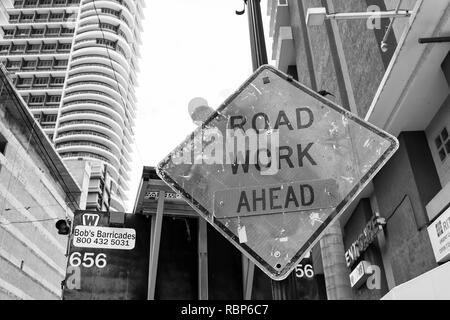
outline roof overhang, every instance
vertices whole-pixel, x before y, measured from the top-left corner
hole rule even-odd
[[[450,43],[419,44],[418,39],[425,37],[433,37],[450,35],[450,7],[447,0],[438,0],[434,1],[418,0],[408,24],[401,38],[388,68],[384,76],[373,101],[365,118],[375,125],[395,135],[399,134],[403,131],[418,131],[425,130],[444,101],[450,93],[449,87],[441,68],[442,63],[450,49]]]

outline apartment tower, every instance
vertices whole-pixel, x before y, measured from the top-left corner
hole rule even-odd
[[[133,137],[133,130],[136,114],[136,98],[135,94],[137,63],[142,25],[144,0],[3,0],[1,10],[6,11],[6,21],[0,25],[3,35],[0,44],[0,60],[13,77],[16,88],[51,141],[84,192],[81,198],[81,208],[100,210],[124,211],[127,197]]]

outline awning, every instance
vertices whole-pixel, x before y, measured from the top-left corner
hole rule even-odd
[[[394,288],[381,299],[383,300],[450,300],[450,261],[436,268]]]
[[[425,130],[442,104],[450,93],[449,88],[441,68],[441,64],[450,49],[450,43],[419,44],[418,39],[427,37],[450,36],[450,9],[448,0],[418,0],[412,15],[394,54],[365,119],[395,135],[405,131]]]

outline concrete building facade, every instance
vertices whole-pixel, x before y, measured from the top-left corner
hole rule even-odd
[[[71,219],[75,210],[79,209],[78,205],[81,189],[69,172],[47,136],[41,129],[21,97],[14,88],[3,66],[0,65],[0,262],[0,300],[19,299],[61,299],[61,282],[65,277],[67,236],[59,235],[54,225],[57,220]]]
[[[340,219],[341,236],[336,238],[336,252],[345,263],[340,272],[328,277],[324,269],[328,299],[335,299],[339,292],[349,292],[348,299],[403,299],[414,298],[449,299],[450,291],[446,285],[450,266],[446,252],[447,211],[450,204],[449,184],[450,170],[449,153],[450,149],[449,134],[450,120],[449,93],[449,38],[440,38],[450,31],[450,4],[449,0],[431,1],[400,1],[378,0],[356,1],[324,0],[268,0],[268,13],[271,17],[270,34],[273,39],[273,58],[278,68],[297,77],[299,81],[317,91],[326,90],[334,95],[328,98],[364,119],[397,136],[400,142],[400,149],[363,192],[355,203]],[[409,10],[411,17],[394,19],[390,29],[391,19],[327,20],[321,25],[307,25],[308,8],[325,7],[328,14],[339,13],[398,10]],[[324,267],[328,258],[322,248],[321,257]],[[383,40],[387,42],[387,50],[380,47]],[[342,283],[339,289],[331,283]]]
[[[137,83],[136,76],[138,65],[142,13],[143,0],[126,0],[122,1],[108,0],[7,0],[2,2],[3,15],[8,19],[1,24],[0,59],[13,75],[14,83],[36,118],[81,186],[89,190],[81,209],[124,211],[129,187],[131,154],[134,134],[133,129],[136,113],[136,98],[134,90]]]

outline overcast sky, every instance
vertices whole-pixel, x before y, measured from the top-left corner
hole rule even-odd
[[[176,147],[195,127],[190,118],[187,107],[190,100],[196,97],[204,97],[212,108],[216,108],[252,74],[252,69],[247,14],[238,17],[234,11],[243,9],[243,0],[176,0],[166,1],[146,0],[143,40],[141,48],[140,70],[138,74],[139,84],[137,91],[138,104],[137,123],[135,129],[136,142],[133,155],[134,161],[128,210],[132,210],[143,166],[154,166]],[[268,31],[267,0],[261,2],[266,38],[266,45],[270,56],[272,41],[267,37]]]

